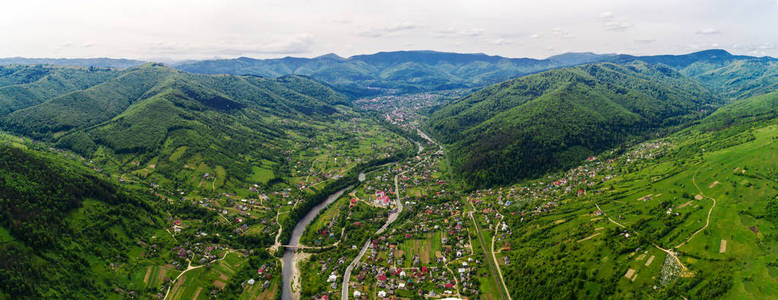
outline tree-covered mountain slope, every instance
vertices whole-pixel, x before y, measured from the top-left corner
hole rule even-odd
[[[377,89],[409,92],[482,86],[522,75],[536,72],[580,61],[581,58],[553,60],[546,59],[510,58],[480,54],[466,54],[429,51],[395,51],[341,58],[335,55],[326,55],[314,58],[288,58],[262,60],[247,58],[199,61],[177,65],[178,69],[194,73],[215,74],[249,74],[267,77],[275,77],[292,74],[305,75],[326,82],[355,95],[375,93]],[[594,56],[586,60],[595,60]]]
[[[637,60],[646,62],[663,64],[674,68],[683,74],[700,82],[727,100],[737,100],[772,92],[778,87],[778,59],[770,57],[758,57],[734,55],[724,50],[706,50],[698,52],[682,55],[633,56],[625,55],[616,56],[607,60],[619,63],[625,63]]]
[[[756,96],[746,99],[734,102],[717,110],[700,122],[699,128],[706,130],[715,130],[737,125],[746,124],[763,120],[775,118],[778,114],[778,92],[772,92],[772,93]]]
[[[13,66],[0,66],[0,115],[4,115],[17,110],[42,103],[55,97],[74,91],[85,89],[113,78],[117,73],[107,69],[91,68],[76,68],[68,67],[15,65]]]
[[[620,149],[608,150],[570,170],[525,181],[495,193],[477,192],[472,197],[482,203],[499,203],[504,205],[479,206],[478,210],[497,207],[505,229],[498,234],[496,249],[502,249],[497,258],[511,264],[503,266],[503,273],[514,297],[543,298],[567,297],[586,298],[699,299],[771,299],[778,295],[775,283],[778,278],[776,229],[778,225],[778,187],[775,180],[778,167],[778,122],[771,107],[775,97],[761,96],[725,106],[695,125],[663,138]],[[540,195],[525,192],[528,187],[530,191],[543,190]]]
[[[163,222],[159,212],[152,205],[155,197],[141,190],[115,186],[100,175],[74,162],[40,150],[30,150],[24,146],[11,144],[3,137],[0,147],[0,265],[0,298],[11,297],[15,299],[27,298],[32,299],[55,298],[104,299],[116,294],[115,288],[128,280],[120,271],[133,262],[131,253],[142,251],[138,239],[146,236],[159,229]]]
[[[9,131],[54,144],[58,147],[71,150],[96,161],[107,170],[165,185],[171,188],[194,187],[211,192],[222,186],[237,186],[256,182],[262,173],[277,174],[279,179],[288,176],[288,159],[295,147],[301,148],[313,142],[338,141],[348,144],[347,148],[359,149],[380,141],[365,139],[392,136],[381,125],[351,108],[348,99],[328,86],[304,77],[292,75],[271,79],[254,76],[204,75],[181,72],[156,64],[148,64],[140,67],[114,71],[113,77],[99,84],[58,96],[41,103],[0,116],[0,126]],[[219,178],[214,184],[204,185],[201,176],[207,173],[209,179]],[[40,86],[21,86],[29,93],[37,93]],[[344,147],[343,154],[349,153]]]
[[[477,186],[511,182],[519,178],[530,177],[575,164],[588,156],[636,137],[652,134],[696,119],[715,108],[720,101],[703,86],[686,78],[669,67],[638,62],[624,65],[606,63],[553,70],[508,81],[489,87],[445,106],[433,114],[428,124],[431,133],[448,146],[453,155],[452,165],[468,182]]]

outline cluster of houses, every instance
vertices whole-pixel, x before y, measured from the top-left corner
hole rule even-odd
[[[262,282],[261,285],[262,290],[268,289],[270,287],[272,278],[274,274],[278,272],[279,267],[277,263],[269,264],[265,263],[257,269],[256,275],[245,281],[241,283],[242,288],[246,288],[249,286],[253,286]]]
[[[437,199],[449,194],[446,190],[446,182],[434,176],[439,170],[442,153],[425,153],[427,159],[413,158],[394,167],[385,175],[375,177],[367,188],[377,188],[375,193],[377,204],[390,198],[382,189],[391,187],[393,192],[393,174],[400,174],[407,170],[399,179],[401,201],[405,204],[403,213],[412,215],[399,224],[395,223],[389,233],[385,233],[372,239],[367,254],[352,272],[352,296],[356,299],[380,299],[428,297],[473,297],[478,295],[477,267],[481,263],[474,258],[467,224],[468,220],[463,213],[463,204],[459,201],[441,201]],[[417,245],[426,245],[414,248],[413,254],[405,252],[407,247],[406,241],[418,241]]]
[[[197,242],[184,241],[181,245],[171,248],[176,258],[170,263],[180,270],[186,268],[185,260],[189,260],[194,263],[204,264],[219,259],[218,252],[221,251],[227,250],[227,247],[223,245]]]
[[[568,170],[556,176],[552,176],[536,181],[513,186],[506,189],[502,188],[481,190],[476,191],[469,195],[470,201],[481,211],[491,210],[496,211],[500,210],[515,214],[519,213],[523,217],[529,215],[535,215],[547,213],[558,206],[558,200],[569,195],[580,197],[600,194],[602,190],[594,189],[597,185],[612,179],[614,173],[618,167],[635,163],[642,160],[658,158],[669,144],[662,142],[640,144],[624,154],[612,159],[602,160],[595,156],[588,157],[582,165]],[[520,210],[517,205],[526,203],[533,204],[534,208]]]
[[[382,112],[387,121],[404,129],[409,130],[413,130],[414,123],[418,122],[419,115],[418,112],[431,107],[439,105],[447,100],[461,97],[465,92],[461,90],[453,90],[449,91],[441,91],[412,94],[394,95],[387,95],[376,97],[360,99],[355,102],[363,109]]]

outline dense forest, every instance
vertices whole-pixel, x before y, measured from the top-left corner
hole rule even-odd
[[[56,156],[6,145],[0,145],[0,206],[2,213],[0,232],[1,239],[0,244],[0,290],[8,296],[31,298],[63,298],[106,297],[113,289],[111,279],[117,275],[108,268],[109,264],[127,263],[129,250],[135,246],[135,239],[148,233],[161,225],[160,213],[152,206],[153,196],[138,190],[129,190],[115,186],[88,169]]]
[[[622,65],[606,63],[554,70],[524,77],[489,87],[443,107],[432,115],[428,125],[431,133],[447,144],[454,157],[452,164],[471,185],[478,186],[510,183],[517,179],[537,176],[546,172],[569,167],[596,153],[647,134],[655,134],[692,121],[715,109],[722,102],[705,87],[688,79],[669,67],[638,62]]]

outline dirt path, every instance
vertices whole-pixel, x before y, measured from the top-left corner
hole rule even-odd
[[[679,206],[678,205],[678,209],[681,209],[691,204],[693,202],[690,200]]]
[[[471,203],[467,202],[470,206],[471,209],[468,213],[476,229],[476,233],[481,244],[483,252],[487,252],[488,250],[486,244],[481,233],[480,234],[480,229],[478,224],[473,215],[474,208]],[[492,275],[495,279],[499,279],[498,283],[502,285],[504,281],[503,279],[496,270],[495,264],[498,262],[494,259],[494,255],[491,255],[492,259],[488,260],[490,268]],[[503,287],[500,290],[501,297],[504,299],[509,299],[510,296],[504,294],[507,292],[507,288]]]
[[[708,196],[705,196],[701,188],[697,185],[696,180],[696,176],[698,172],[701,167],[699,167],[694,173],[692,178],[692,182],[695,187],[699,192],[702,197],[712,200],[713,204],[709,210],[707,216],[705,225],[696,231],[683,242],[673,248],[679,248],[683,246],[693,239],[696,235],[704,230],[708,227],[710,223],[710,219],[712,212],[716,206],[717,202],[716,199]]]
[[[682,267],[683,271],[687,271],[688,269],[680,260],[677,256],[674,251],[660,247],[659,245],[653,242],[650,243],[656,248],[664,252],[675,260]],[[613,223],[622,228],[627,228],[626,226],[617,222],[608,216],[607,215],[604,210],[601,209],[597,203],[595,203],[595,207],[596,206],[598,210],[602,211],[604,216],[606,216],[609,221]],[[635,231],[632,232],[637,236],[639,233]]]
[[[601,233],[597,233],[593,234],[585,238],[581,239],[577,241],[578,243],[589,240],[597,236],[601,235]]]
[[[276,224],[278,224],[279,228],[277,233],[275,237],[274,244],[268,249],[270,253],[275,253],[277,249],[281,246],[279,239],[282,233],[283,228],[279,222],[279,216],[282,212],[278,212],[276,215]]]
[[[493,235],[492,238],[491,245],[491,249],[490,251],[492,255],[492,258],[494,262],[503,287],[505,289],[505,293],[508,299],[511,300],[511,297],[504,280],[499,262],[497,261],[496,254],[494,249],[495,245],[495,242],[497,235],[499,227],[499,223],[498,222],[495,226],[495,230]],[[504,217],[504,216],[501,215],[501,219],[499,220],[503,221]]]
[[[165,228],[166,232],[168,232],[174,240],[176,243],[177,241],[177,240],[174,235],[174,234],[169,231],[170,230],[166,228],[166,230]]]
[[[180,277],[184,275],[186,272],[199,268],[206,266],[206,264],[201,265],[192,267],[190,259],[189,261],[188,259],[188,264],[187,269],[186,269],[179,274],[176,278],[172,280],[163,299],[167,299],[171,290],[171,287],[177,283]],[[222,258],[214,261],[212,262],[217,262],[224,259],[228,254],[235,251],[236,250],[230,250],[226,251]]]
[[[461,299],[460,289],[459,286],[459,282],[455,273],[450,269],[449,264],[450,263],[446,263],[444,266],[452,275],[453,278],[455,282],[456,297]]]

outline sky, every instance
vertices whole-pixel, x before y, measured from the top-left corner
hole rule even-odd
[[[331,53],[346,57],[351,55],[400,50],[426,50],[540,58],[567,52],[621,53],[639,55],[687,53],[712,48],[721,48],[736,54],[778,57],[778,0],[431,0],[212,0],[78,0],[70,1],[8,0],[0,4],[0,57],[107,57],[152,60],[173,60],[245,57],[268,58],[289,56],[310,57]]]

